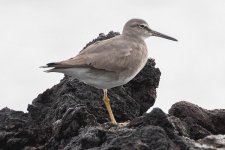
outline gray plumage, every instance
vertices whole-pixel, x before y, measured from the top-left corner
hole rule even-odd
[[[88,84],[100,89],[107,89],[125,84],[135,77],[136,74],[143,68],[147,61],[148,57],[148,52],[146,44],[144,40],[150,36],[158,36],[166,38],[172,40],[177,40],[173,38],[162,34],[157,32],[150,29],[148,25],[144,20],[140,19],[131,19],[124,26],[122,34],[112,38],[94,43],[81,51],[78,55],[70,59],[63,61],[53,63],[49,63],[46,67],[54,67],[46,72],[56,72],[63,73],[67,75],[72,76]]]

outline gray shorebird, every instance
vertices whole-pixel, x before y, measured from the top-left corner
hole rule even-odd
[[[45,72],[54,72],[63,73],[66,75],[74,77],[83,82],[87,84],[103,90],[104,95],[103,98],[105,105],[109,114],[110,119],[113,124],[117,124],[110,106],[110,101],[107,95],[107,89],[123,85],[133,79],[145,65],[147,61],[148,57],[148,52],[146,44],[144,40],[151,36],[156,36],[175,41],[177,41],[176,39],[166,35],[162,34],[151,29],[147,23],[147,22],[141,19],[130,19],[125,25],[123,29],[122,34],[109,39],[97,42],[80,51],[78,55],[74,57],[67,60],[52,63],[48,63],[44,68],[53,67]]]

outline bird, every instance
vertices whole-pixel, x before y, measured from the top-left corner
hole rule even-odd
[[[45,72],[53,72],[62,73],[68,76],[78,79],[78,80],[96,88],[103,90],[103,100],[105,104],[110,119],[112,124],[118,124],[113,114],[110,104],[110,99],[108,98],[107,91],[109,89],[126,84],[136,76],[145,65],[148,59],[148,51],[145,39],[151,36],[155,36],[163,38],[174,41],[179,41],[174,38],[158,32],[153,30],[149,27],[148,23],[142,19],[134,18],[126,22],[124,26],[121,34],[112,38],[105,40],[99,41],[92,44],[79,52],[76,56],[69,59],[57,62],[48,63],[46,66],[42,66],[42,68],[50,68],[49,70],[45,70]]]

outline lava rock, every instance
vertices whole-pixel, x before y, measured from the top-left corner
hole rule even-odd
[[[184,137],[183,139],[185,142],[186,143],[190,145],[191,146],[191,150],[224,150],[225,148],[225,135],[210,135],[205,137],[202,139],[198,139],[200,140],[195,141],[191,139],[187,138]]]
[[[114,149],[131,150],[141,149],[145,150],[165,149],[165,150],[188,149],[188,145],[185,144],[181,138],[174,134],[172,124],[170,124],[167,118],[165,113],[160,109],[155,109],[150,113],[145,115],[137,118],[132,121],[125,127],[121,127],[117,126],[107,123],[103,124],[93,127],[86,127],[80,130],[80,134],[77,136],[71,139],[71,141],[65,146],[65,150],[69,150],[72,146],[75,149],[89,149],[110,150]]]
[[[108,115],[102,100],[103,92],[93,87],[89,86],[70,77],[66,76],[56,85],[42,93],[38,95],[28,107],[28,114],[21,111],[15,111],[8,108],[3,108],[0,112],[0,150],[58,150],[69,150],[73,149],[78,150],[84,149],[95,150],[158,150],[185,150],[216,149],[225,147],[224,135],[215,135],[225,133],[225,110],[214,110],[210,111],[187,102],[180,102],[173,105],[169,111],[169,114],[165,114],[161,109],[155,108],[149,113],[145,113],[148,109],[154,105],[156,98],[156,88],[158,87],[161,73],[158,68],[155,68],[155,63],[153,59],[149,59],[143,70],[132,80],[128,84],[118,87],[110,89],[108,93],[111,100],[112,109],[118,122],[127,122],[127,126],[114,125],[109,122]],[[119,33],[111,32],[106,35],[102,34],[87,45],[119,35]]]
[[[0,122],[1,122],[0,126],[0,130],[16,130],[21,127],[23,127],[25,123],[26,123],[28,118],[28,114],[25,113],[21,111],[15,111],[10,109],[6,107],[1,110],[0,111]]]
[[[203,147],[203,145],[205,146],[206,144],[208,148],[215,149],[215,150],[218,149],[225,149],[225,135],[210,135],[206,137],[197,141],[199,144],[199,145]]]
[[[167,135],[174,144],[175,146],[176,144],[176,149],[188,149],[189,147],[189,145],[185,144],[185,143],[182,139],[182,138],[178,136],[177,132],[174,127],[172,123],[170,121],[168,117],[162,110],[158,108],[154,108],[150,113],[147,113],[140,117],[138,117],[131,121],[128,125],[128,127],[135,128],[133,127],[138,128],[149,125],[152,125],[160,127],[165,131]]]
[[[164,130],[158,126],[146,126],[136,130],[131,131],[131,132],[128,136],[127,134],[113,139],[111,141],[106,147],[106,149],[115,149],[130,150],[134,150],[139,149],[146,150],[153,149],[151,150],[160,149],[169,149],[173,150],[177,149],[176,145],[171,141]]]
[[[225,134],[225,109],[215,110],[207,110],[195,105],[188,102],[182,101],[177,103],[176,103],[170,108],[169,113],[169,114],[178,118],[183,122],[190,138],[196,140],[201,139],[209,135],[214,134]]]

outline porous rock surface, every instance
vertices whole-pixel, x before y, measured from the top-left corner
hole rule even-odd
[[[56,85],[39,95],[27,108],[28,112],[16,111],[6,108],[0,109],[0,150],[49,150],[80,150],[84,149],[95,150],[165,150],[212,149],[225,149],[225,110],[207,110],[193,104],[182,101],[173,105],[169,111],[169,114],[164,113],[160,108],[155,108],[149,113],[145,113],[154,103],[156,99],[156,89],[158,86],[161,73],[158,68],[155,68],[155,63],[153,59],[149,59],[147,64],[143,70],[130,82],[126,85],[110,89],[108,93],[111,100],[111,104],[115,117],[118,122],[128,121],[127,126],[122,126],[112,125],[109,121],[106,109],[102,100],[103,92],[90,86],[84,84],[75,79],[66,76]],[[87,46],[99,40],[103,40],[118,35],[118,33],[111,32],[107,35],[102,34]]]

